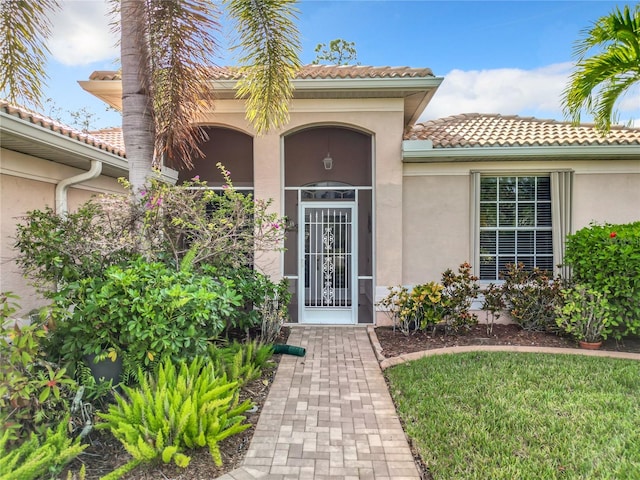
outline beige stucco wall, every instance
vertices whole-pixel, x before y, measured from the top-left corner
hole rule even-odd
[[[569,169],[574,171],[572,224],[574,232],[592,222],[625,223],[640,220],[640,160],[597,160],[571,161],[558,159],[553,161],[503,161],[432,163],[404,163],[404,189],[403,270],[402,283],[406,285],[440,279],[442,272],[448,268],[455,269],[462,261],[469,261],[470,249],[470,171],[476,171],[503,174],[543,173],[561,169]]]
[[[404,218],[402,259],[403,273],[401,283],[407,285],[432,281],[439,281],[443,271],[450,268],[455,270],[458,265],[469,260],[469,230],[470,226],[469,215],[469,177],[462,175],[405,176],[403,202],[403,214]]]
[[[574,177],[574,208],[573,225],[574,231],[589,225],[590,222],[619,224],[640,221],[640,161],[635,164],[635,172],[631,169],[625,173],[577,172]]]
[[[55,186],[60,180],[82,173],[80,170],[4,149],[0,150],[0,291],[11,291],[20,296],[20,304],[22,308],[22,314],[36,308],[43,306],[44,300],[37,295],[35,291],[23,277],[14,260],[17,252],[13,249],[15,234],[15,228],[21,217],[29,211],[55,205]],[[116,179],[102,176],[94,180],[72,187],[68,191],[68,207],[72,210],[96,193],[117,193],[123,191]]]

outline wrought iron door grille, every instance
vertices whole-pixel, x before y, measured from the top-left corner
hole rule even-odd
[[[352,214],[352,210],[348,208],[305,208],[305,249],[304,253],[305,269],[305,305],[309,307],[350,307],[352,303]]]

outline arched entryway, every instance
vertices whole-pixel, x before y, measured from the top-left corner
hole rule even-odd
[[[204,157],[193,158],[193,168],[179,170],[178,184],[198,176],[201,181],[205,181],[209,187],[218,188],[226,182],[216,166],[219,161],[231,174],[231,178],[236,189],[246,192],[252,192],[254,187],[253,138],[249,135],[233,129],[216,126],[203,126],[202,128],[207,138],[199,145]]]
[[[289,219],[284,256],[284,276],[289,279],[294,297],[290,309],[292,320],[301,323],[348,324],[373,323],[373,197],[372,136],[349,128],[334,126],[311,127],[288,135],[284,140],[284,152],[285,216]]]

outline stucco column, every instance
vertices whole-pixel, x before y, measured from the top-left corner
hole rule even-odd
[[[379,300],[388,293],[387,287],[402,284],[403,246],[402,236],[403,228],[403,171],[401,145],[402,132],[390,127],[387,131],[380,131],[376,139],[375,160],[376,248],[376,278],[375,301]],[[376,319],[377,323],[384,323],[387,318],[383,312],[377,312]]]
[[[254,157],[254,194],[256,199],[272,200],[270,211],[283,215],[282,198],[281,149],[280,132],[276,131],[254,137],[253,147]],[[255,265],[259,270],[277,280],[281,278],[281,252],[257,252]]]

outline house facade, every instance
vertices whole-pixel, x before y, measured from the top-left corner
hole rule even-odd
[[[221,185],[214,165],[219,161],[230,171],[235,186],[252,191],[256,197],[274,199],[273,208],[289,219],[284,253],[276,252],[259,259],[259,267],[276,277],[288,278],[294,300],[290,309],[293,322],[343,324],[382,323],[387,317],[374,306],[390,286],[439,280],[443,271],[468,261],[482,282],[495,281],[504,265],[518,261],[554,271],[562,260],[565,236],[592,222],[624,223],[640,219],[640,129],[616,128],[604,139],[590,126],[574,127],[566,123],[508,116],[467,114],[419,124],[415,123],[443,81],[428,69],[312,65],[304,67],[296,78],[289,123],[283,128],[258,137],[244,118],[244,102],[235,98],[236,72],[224,68],[213,70],[211,76],[218,98],[211,111],[197,121],[209,134],[204,158],[196,161],[193,170],[180,172],[180,181],[197,175],[214,187]],[[82,87],[116,107],[120,107],[120,82],[116,72],[95,72]]]
[[[624,223],[640,219],[640,129],[615,127],[607,137],[601,138],[590,125],[576,127],[560,122],[496,115],[466,114],[424,123],[416,123],[443,80],[428,69],[313,65],[302,68],[295,81],[289,121],[284,127],[258,136],[245,118],[244,101],[235,98],[236,71],[222,68],[211,71],[211,83],[217,94],[216,104],[197,121],[209,135],[202,147],[205,157],[195,160],[193,170],[179,172],[178,182],[197,175],[215,189],[223,182],[215,166],[220,161],[230,172],[235,187],[273,201],[271,208],[288,218],[285,251],[266,253],[255,260],[259,268],[276,278],[288,278],[292,294],[291,321],[303,324],[381,324],[389,320],[374,304],[393,286],[438,281],[443,271],[469,261],[482,282],[495,281],[502,266],[515,261],[555,270],[562,259],[565,235],[593,222]],[[80,86],[116,108],[120,108],[121,86],[118,72],[96,72]]]

